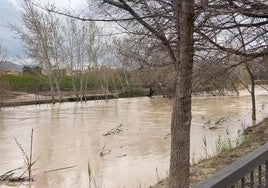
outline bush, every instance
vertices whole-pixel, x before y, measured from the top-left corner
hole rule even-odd
[[[43,76],[35,75],[37,76],[29,75],[6,75],[10,86],[11,90],[22,91],[32,92],[39,91],[47,91],[49,88],[49,86],[46,80],[48,80]]]
[[[149,92],[148,94],[148,91],[143,90],[139,88],[132,87],[130,88],[126,88],[128,89],[119,94],[119,97],[122,98],[133,97],[148,96]]]

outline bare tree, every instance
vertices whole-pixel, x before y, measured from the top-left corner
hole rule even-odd
[[[215,0],[208,3],[203,10],[203,19],[199,19],[196,31],[199,35],[201,39],[200,46],[208,48],[220,50],[224,54],[230,57],[237,56],[237,66],[243,65],[249,77],[251,88],[244,84],[250,93],[252,101],[252,119],[253,125],[256,120],[255,89],[255,79],[250,64],[254,63],[254,59],[264,56],[268,52],[264,51],[267,47],[267,36],[268,38],[267,27],[268,23],[267,20],[268,16],[267,11],[268,6],[267,1],[257,0],[259,1],[242,1],[242,2],[234,0],[226,1],[219,1]],[[232,65],[234,69],[236,67]],[[242,81],[241,83],[246,83]]]
[[[59,49],[61,38],[58,32],[59,22],[58,18],[54,14],[50,13],[46,13],[39,10],[32,5],[30,1],[24,1],[24,8],[22,14],[23,27],[19,27],[13,25],[9,26],[13,29],[23,42],[29,56],[35,60],[42,68],[44,72],[48,76],[48,80],[50,87],[51,97],[54,104],[55,100],[55,88],[59,95],[61,101],[61,93],[59,83],[58,71],[56,71],[60,68],[59,61]]]
[[[82,22],[76,19],[72,18],[66,18],[66,23],[62,24],[62,29],[64,37],[61,49],[62,49],[62,60],[70,73],[72,78],[72,84],[74,93],[76,96],[77,100],[85,98],[85,91],[87,87],[87,75],[90,74],[89,69],[92,67],[96,67],[99,56],[100,45],[97,36],[100,34],[101,30],[94,22]]]

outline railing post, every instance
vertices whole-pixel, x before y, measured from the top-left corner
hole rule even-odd
[[[268,187],[268,160],[266,160],[265,163],[265,175],[266,173],[265,178],[265,184],[266,186],[264,187]]]
[[[250,172],[250,188],[254,188],[254,170]]]
[[[245,178],[244,176],[241,180],[241,187],[244,188],[245,188]]]
[[[263,187],[262,186],[262,166],[260,166],[262,165],[258,166],[258,178],[259,188]]]

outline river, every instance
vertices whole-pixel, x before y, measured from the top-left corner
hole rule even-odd
[[[170,128],[170,121],[172,106],[170,100],[160,97],[146,98],[134,98],[103,101],[89,101],[85,103],[75,103],[49,104],[37,106],[26,106],[3,108],[0,111],[0,174],[12,169],[23,166],[24,162],[22,153],[14,140],[16,138],[25,151],[29,153],[31,128],[34,128],[33,157],[36,162],[33,168],[34,180],[30,188],[88,188],[88,162],[92,171],[93,181],[99,187],[111,188],[126,187],[147,187],[157,182],[157,177],[162,178],[167,175],[169,166],[169,157],[170,139],[168,135]],[[191,161],[195,162],[201,158],[216,152],[215,144],[220,134],[222,139],[228,138],[235,140],[239,131],[250,124],[251,114],[251,107],[250,96],[246,91],[242,91],[240,96],[206,97],[193,97],[193,105],[192,110],[193,116],[191,134]],[[257,87],[257,122],[268,116],[268,92]],[[103,134],[116,127],[122,124],[120,133],[113,135],[103,136]],[[28,187],[23,184],[0,184],[0,188],[19,187]],[[214,130],[209,129],[208,125],[213,126],[218,120],[218,127]],[[51,171],[51,170],[74,166],[74,167],[61,170]],[[110,152],[100,156],[102,149]],[[204,148],[204,138],[208,144]]]

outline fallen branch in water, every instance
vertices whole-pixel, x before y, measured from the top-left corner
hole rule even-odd
[[[102,157],[110,153],[111,151],[111,149],[105,149],[106,145],[102,148],[102,149],[99,154],[100,157]]]
[[[123,128],[123,124],[121,124],[115,128],[113,128],[109,131],[103,134],[103,136],[106,136],[118,134],[122,131],[123,131],[122,126]]]
[[[123,155],[117,156],[115,157],[119,158],[127,156],[127,154],[125,154]]]
[[[64,170],[77,167],[78,166],[67,166],[69,167],[64,167],[50,170],[44,171],[44,173],[54,172],[57,171]]]
[[[171,134],[169,133],[163,138],[166,139],[167,139],[171,137]]]

